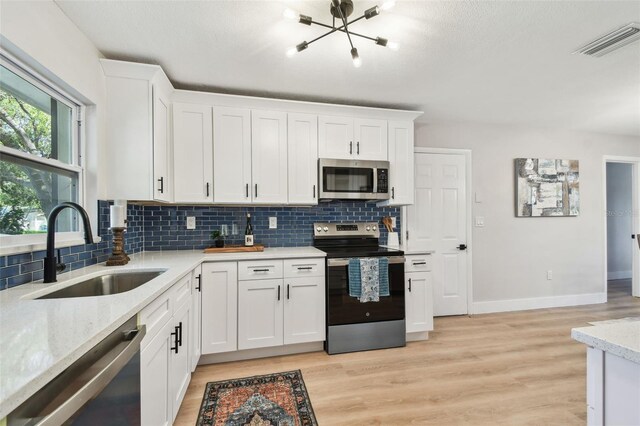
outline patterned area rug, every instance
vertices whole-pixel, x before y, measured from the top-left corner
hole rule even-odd
[[[197,422],[197,426],[238,426],[242,425],[259,426],[316,426],[317,422],[310,402],[300,370],[222,381],[207,383]]]

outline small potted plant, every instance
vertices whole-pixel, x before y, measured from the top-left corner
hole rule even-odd
[[[214,241],[215,247],[220,248],[224,247],[225,242],[224,240],[224,236],[220,230],[216,230],[211,233],[211,237]]]

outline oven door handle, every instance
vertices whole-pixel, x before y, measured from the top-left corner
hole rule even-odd
[[[327,267],[340,266],[344,266],[348,265],[351,258],[335,258],[331,259],[327,259]],[[387,258],[390,264],[405,264],[405,256],[391,256]]]
[[[85,405],[84,404],[97,395],[104,389],[125,366],[129,361],[140,349],[140,344],[146,333],[146,326],[142,325],[138,327],[135,335],[117,355],[100,371],[75,393],[69,398],[61,404],[52,412],[37,423],[38,426],[60,425],[66,421]]]

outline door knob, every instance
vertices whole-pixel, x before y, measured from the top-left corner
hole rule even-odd
[[[462,251],[467,249],[467,245],[465,244],[461,244],[456,248],[461,251]]]

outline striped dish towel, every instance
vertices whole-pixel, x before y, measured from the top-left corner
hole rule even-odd
[[[388,259],[385,257],[378,257],[374,258],[353,258],[349,260],[348,271],[348,277],[349,295],[352,297],[361,298],[362,294],[362,281],[361,260],[367,259],[378,260],[378,265],[379,296],[390,296],[388,269]]]

